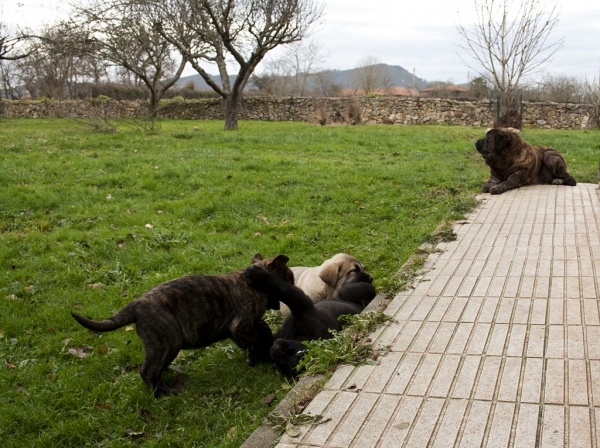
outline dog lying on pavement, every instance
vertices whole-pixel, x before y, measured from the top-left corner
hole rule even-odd
[[[576,182],[569,172],[563,156],[555,149],[544,146],[534,146],[523,140],[513,128],[495,128],[487,131],[484,138],[478,140],[475,144],[477,150],[483,157],[486,163],[490,168],[490,178],[482,187],[483,192],[494,194],[501,194],[508,190],[522,186],[538,184],[546,184],[575,186]]]

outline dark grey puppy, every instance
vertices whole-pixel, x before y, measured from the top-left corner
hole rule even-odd
[[[332,297],[314,304],[308,296],[299,288],[283,281],[270,273],[262,267],[254,265],[245,269],[245,276],[250,285],[267,296],[271,300],[278,300],[284,303],[289,307],[291,312],[274,336],[275,340],[270,352],[271,359],[278,367],[281,372],[289,376],[294,376],[296,372],[296,367],[306,347],[300,342],[317,339],[330,339],[332,335],[329,330],[341,330],[344,322],[339,320],[340,316],[351,314],[359,314],[376,295],[375,289],[370,282],[349,283],[344,285]],[[369,276],[364,278],[373,281]]]
[[[269,352],[273,339],[270,327],[261,319],[267,309],[279,309],[279,300],[273,300],[249,285],[245,279],[243,270],[221,275],[195,275],[182,277],[158,285],[131,302],[113,316],[103,321],[95,321],[72,312],[73,317],[83,326],[93,331],[100,332],[112,331],[131,323],[136,323],[136,331],[143,344],[145,355],[139,374],[157,397],[178,391],[163,382],[162,375],[181,349],[191,349],[205,347],[215,342],[230,338],[241,348],[246,350],[246,363],[251,366],[260,361],[269,361]],[[265,260],[258,254],[253,258],[252,263],[287,284],[293,284],[293,274],[287,265],[288,257],[283,255]]]

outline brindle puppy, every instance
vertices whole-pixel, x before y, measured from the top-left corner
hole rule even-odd
[[[524,140],[516,133],[508,129],[496,128],[487,132],[485,138],[478,140],[475,145],[478,152],[482,154],[486,163],[490,168],[490,179],[482,186],[482,191],[494,194],[501,194],[510,189],[522,186],[537,184],[546,184],[575,186],[576,182],[570,174],[563,156],[557,150],[544,146],[533,146]]]
[[[284,303],[290,308],[291,312],[274,336],[275,340],[270,353],[271,359],[285,375],[294,376],[296,372],[296,367],[306,347],[300,342],[317,339],[330,339],[332,335],[329,330],[341,330],[344,322],[339,320],[340,316],[351,314],[359,314],[375,296],[375,290],[370,282],[349,283],[344,285],[336,292],[334,296],[314,304],[310,298],[298,287],[284,282],[261,267],[254,265],[245,269],[245,276],[250,285],[267,296],[272,301],[278,300]]]
[[[90,330],[99,332],[112,331],[131,323],[136,323],[136,331],[143,344],[145,355],[139,374],[157,397],[178,392],[175,388],[167,386],[162,380],[162,374],[181,350],[205,347],[215,342],[230,338],[241,348],[246,350],[246,361],[251,367],[259,361],[268,361],[270,348],[273,340],[271,330],[261,318],[267,309],[279,309],[279,301],[270,298],[249,286],[244,277],[244,269],[224,275],[195,275],[182,277],[157,285],[127,305],[113,316],[103,321],[95,321],[73,313],[73,317],[82,325]],[[279,279],[285,284],[293,284],[293,274],[287,265],[288,257],[283,255],[265,260],[258,253],[251,261]]]

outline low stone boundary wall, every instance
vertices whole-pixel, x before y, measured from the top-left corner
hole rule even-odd
[[[494,103],[487,101],[453,100],[449,99],[381,97],[375,98],[302,98],[248,97],[243,99],[239,113],[240,120],[289,121],[304,121],[317,123],[348,122],[360,112],[361,119],[368,124],[448,124],[492,127],[494,114]],[[76,118],[102,117],[111,118],[138,118],[147,115],[147,103],[143,101],[123,101],[92,99],[75,101],[2,101],[4,117],[53,117]],[[586,129],[597,127],[598,108],[590,105],[547,103],[523,103],[523,123],[525,127],[556,129]],[[219,98],[196,100],[174,100],[161,102],[159,117],[177,119],[223,119],[222,102]]]

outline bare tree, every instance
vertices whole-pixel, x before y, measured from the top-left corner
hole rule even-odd
[[[582,89],[582,102],[594,106],[593,115],[590,119],[589,127],[595,127],[600,129],[600,77],[591,79],[584,78],[581,85]],[[600,165],[599,167],[599,184],[600,182]]]
[[[24,83],[34,99],[38,93],[44,96],[60,99],[77,96],[77,90],[82,82],[89,79],[89,74],[87,70],[89,60],[94,58],[95,49],[92,42],[87,35],[65,21],[51,27],[47,27],[41,31],[34,41],[31,41],[26,49],[29,57],[18,60],[16,63],[22,83]]]
[[[288,95],[301,97],[312,94],[309,81],[311,78],[315,78],[317,73],[323,71],[322,65],[330,53],[323,50],[321,44],[312,39],[295,42],[284,46],[282,55],[277,58],[265,60],[263,64],[264,68],[262,74],[252,74],[252,83],[260,92],[280,96]]]
[[[555,3],[538,0],[519,0],[516,5],[513,0],[474,0],[474,9],[477,15],[476,23],[471,25],[458,24],[456,27],[463,41],[461,48],[475,61],[476,65],[463,61],[471,68],[490,81],[497,90],[500,96],[502,112],[498,125],[517,127],[521,127],[520,118],[517,113],[517,92],[524,77],[530,75],[550,61],[552,57],[563,45],[563,38],[553,42],[548,42],[549,37],[558,24],[558,16]]]
[[[225,129],[237,129],[238,111],[243,91],[254,70],[267,53],[280,45],[292,43],[301,40],[307,33],[312,25],[320,19],[323,13],[323,6],[312,0],[145,0],[150,9],[147,14],[154,16],[156,29],[177,48],[182,55],[204,79],[210,87],[224,99]],[[221,78],[221,84],[217,83],[202,65],[203,61],[216,64]],[[237,75],[231,80],[228,70],[228,63],[237,68]]]
[[[469,82],[469,95],[478,99],[486,98],[490,97],[491,90],[486,79],[483,77],[476,77]]]
[[[318,72],[314,75],[316,86],[315,91],[319,92],[317,96],[330,97],[335,97],[340,96],[342,86],[335,81],[333,76],[331,70],[326,70]]]
[[[8,99],[15,100],[20,99],[21,95],[21,92],[18,85],[18,75],[15,61],[0,60],[0,87],[4,95],[0,94],[0,98],[3,96]]]
[[[98,0],[93,1],[78,9],[83,21],[83,26],[87,29],[97,48],[98,57],[124,69],[132,74],[143,83],[149,92],[151,116],[156,116],[160,100],[168,89],[174,85],[181,76],[187,61],[179,57],[178,61],[175,57],[176,50],[144,17],[144,9],[135,3],[124,3],[119,0],[113,0],[109,2]]]
[[[359,60],[356,67],[353,72],[351,80],[352,87],[360,92],[364,95],[370,95],[376,93],[387,91],[392,85],[392,83],[388,68],[376,58],[372,56],[366,56]]]
[[[318,72],[323,70],[322,65],[330,54],[324,51],[320,43],[312,39],[292,43],[286,46],[283,55],[281,59],[294,80],[294,94],[298,96],[305,96],[307,89],[307,83],[309,78],[313,76]]]
[[[31,39],[31,36],[21,31],[14,32],[4,23],[0,21],[0,60],[9,60],[13,61],[27,57],[30,53],[27,49],[23,47],[23,43]]]

